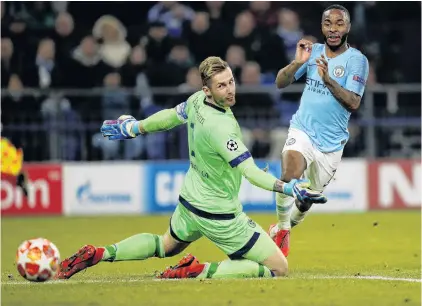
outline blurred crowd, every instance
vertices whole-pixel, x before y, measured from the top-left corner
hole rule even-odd
[[[183,127],[171,133],[149,136],[141,141],[118,143],[104,141],[98,134],[98,122],[128,113],[141,117],[152,114],[165,107],[171,107],[182,101],[189,95],[155,95],[150,92],[152,87],[177,87],[186,92],[202,88],[197,66],[205,58],[212,55],[224,58],[234,71],[237,84],[252,87],[273,85],[277,71],[293,59],[297,41],[303,37],[321,43],[320,20],[323,9],[331,3],[323,2],[278,2],[262,1],[240,2],[209,1],[205,2],[54,2],[2,2],[1,4],[1,86],[17,92],[2,99],[2,124],[4,132],[8,133],[33,150],[24,157],[30,160],[52,159],[51,152],[45,149],[52,141],[60,143],[60,139],[67,138],[59,146],[60,158],[69,160],[88,159],[158,159],[187,157]],[[351,12],[353,28],[349,36],[349,44],[362,50],[370,61],[370,76],[367,84],[388,83],[420,82],[420,58],[420,3],[348,2],[344,4]],[[288,121],[297,108],[298,94],[239,94],[236,113],[245,132],[246,141],[255,157],[276,157],[284,141]],[[17,91],[23,88],[56,89],[91,89],[96,87],[108,89],[97,97],[85,97],[57,92],[48,95],[24,96]],[[66,122],[68,127],[54,138],[42,131],[61,123]],[[21,124],[41,127],[37,137],[27,132]],[[121,88],[136,88],[139,95],[130,95]],[[86,128],[82,131],[74,128],[85,124]],[[15,126],[8,131],[5,126]]]

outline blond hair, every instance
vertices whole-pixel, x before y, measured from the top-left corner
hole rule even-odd
[[[215,75],[225,70],[225,69],[229,67],[227,62],[218,57],[211,56],[202,61],[199,67],[199,70],[203,86],[208,86],[208,81]]]

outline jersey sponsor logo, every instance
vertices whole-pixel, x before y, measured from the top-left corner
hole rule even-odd
[[[228,140],[226,145],[228,150],[231,151],[236,151],[238,149],[238,145],[237,142],[231,139],[229,140]]]
[[[336,66],[333,71],[334,76],[337,76],[335,77],[340,78],[344,76],[345,72],[345,70],[343,66]]]
[[[292,145],[296,142],[295,138],[291,138],[287,140],[286,145]]]
[[[327,88],[325,84],[321,81],[310,78],[306,78],[306,82],[307,86],[306,86],[305,90],[315,93],[323,95],[332,95],[328,89]]]
[[[365,79],[357,75],[354,75],[353,78],[353,80],[357,82],[363,84],[361,85],[365,85],[366,81],[365,83]]]
[[[318,88],[325,89],[326,87],[326,85],[321,81],[313,79],[308,77],[307,79],[306,77],[306,84],[312,87],[316,87]]]

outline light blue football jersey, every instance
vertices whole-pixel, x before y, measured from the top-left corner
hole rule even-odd
[[[320,151],[325,153],[338,151],[342,149],[349,138],[348,123],[351,113],[340,104],[325,85],[318,73],[316,59],[323,54],[328,62],[329,76],[344,88],[357,94],[362,97],[368,76],[369,68],[367,57],[358,50],[351,47],[342,54],[330,59],[326,56],[324,44],[313,44],[313,46],[310,58],[294,75],[296,81],[306,73],[306,85],[302,95],[299,108],[292,118],[291,122],[291,127],[304,131],[310,138],[314,144]]]

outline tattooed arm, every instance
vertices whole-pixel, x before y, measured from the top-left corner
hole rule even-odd
[[[277,75],[276,81],[276,85],[278,89],[284,88],[291,84],[295,79],[296,74],[296,79],[300,78],[306,71],[306,67],[307,67],[306,63],[310,57],[312,50],[312,42],[302,39],[297,44],[295,58],[290,64],[280,70]]]
[[[295,74],[303,64],[298,63],[295,59],[290,64],[280,70],[279,71],[276,78],[276,85],[278,89],[284,88],[291,84],[294,80],[294,76]]]
[[[355,111],[359,108],[364,91],[369,71],[369,67],[368,62],[365,56],[361,55],[353,57],[349,60],[347,67],[347,79],[344,88],[329,76],[328,67],[328,63],[323,54],[316,61],[318,68],[318,72],[327,87],[340,104],[347,110],[351,112]]]
[[[350,112],[356,111],[359,107],[361,102],[361,97],[357,94],[346,89],[342,87],[334,80],[330,78],[326,80],[325,79],[325,84],[330,91],[340,104]]]

